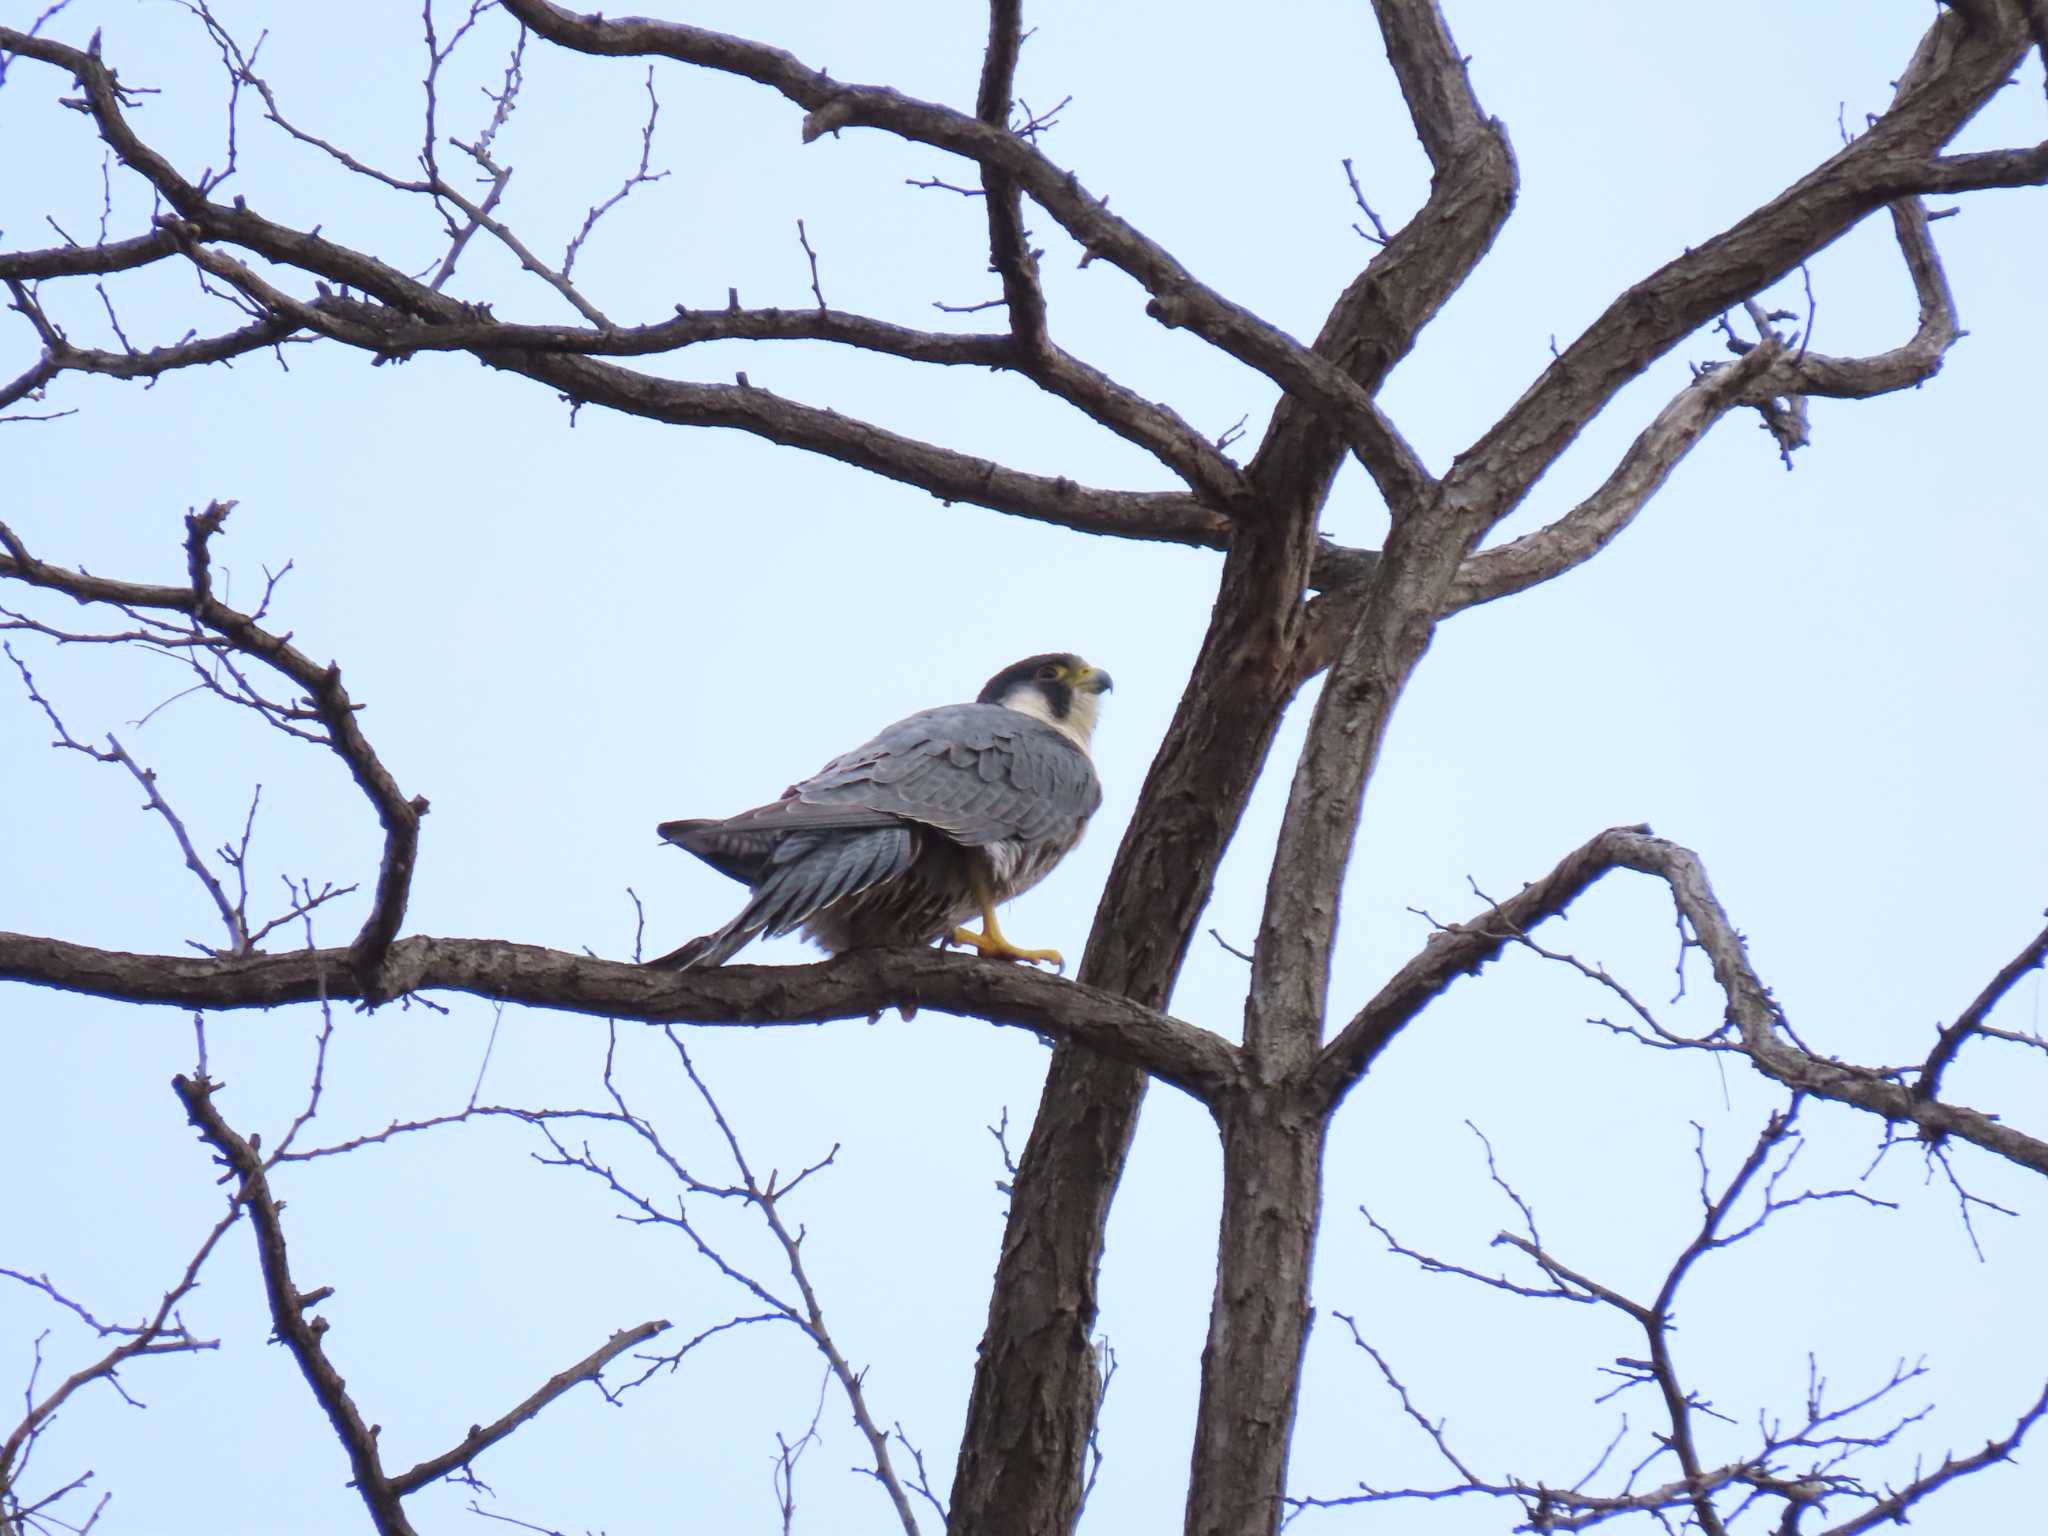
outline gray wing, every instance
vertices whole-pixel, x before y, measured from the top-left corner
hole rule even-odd
[[[859,749],[840,757],[794,789],[803,822],[817,826],[842,816],[907,820],[936,829],[955,842],[974,847],[1006,839],[1036,840],[1072,831],[1098,808],[1102,793],[1092,763],[1072,742],[1042,722],[995,704],[959,704],[921,712],[896,723]]]
[[[873,829],[913,822],[969,847],[1015,838],[1035,842],[1052,836],[1069,842],[1100,804],[1101,788],[1089,758],[1055,730],[1030,717],[997,705],[959,704],[921,712],[893,724],[868,743],[839,757],[768,805],[716,822],[665,823],[661,833],[706,857],[727,874],[751,883],[778,844],[797,832]]]

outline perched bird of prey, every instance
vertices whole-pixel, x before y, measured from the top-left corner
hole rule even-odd
[[[769,803],[724,819],[687,819],[662,823],[658,833],[751,889],[750,897],[732,921],[651,963],[688,969],[722,964],[757,935],[779,936],[797,929],[829,952],[945,941],[971,946],[986,957],[1064,964],[1057,951],[1017,948],[1002,934],[994,909],[1037,883],[1077,844],[1102,795],[1089,750],[1101,696],[1113,686],[1109,675],[1069,653],[1048,653],[1015,663],[992,677],[973,702],[924,710],[902,719]],[[959,925],[978,914],[979,933]]]

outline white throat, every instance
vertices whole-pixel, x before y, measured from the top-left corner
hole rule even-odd
[[[1085,756],[1090,755],[1090,745],[1100,706],[1100,695],[1084,689],[1073,689],[1069,712],[1065,719],[1056,718],[1042,692],[1027,682],[1013,687],[1001,700],[1004,706],[1039,720],[1071,741]]]

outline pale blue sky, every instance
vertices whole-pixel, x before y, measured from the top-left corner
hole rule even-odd
[[[915,707],[962,698],[1018,655],[1074,648],[1117,676],[1096,743],[1107,799],[1088,841],[1005,922],[1019,941],[1079,953],[1108,864],[1205,622],[1217,556],[1085,538],[963,506],[753,440],[566,409],[542,388],[447,357],[388,367],[324,346],[140,385],[65,379],[62,422],[3,429],[4,516],[44,558],[138,579],[178,580],[182,513],[217,496],[241,501],[219,553],[239,593],[291,559],[276,613],[310,654],[337,659],[398,782],[432,800],[407,929],[628,953],[637,891],[657,950],[722,921],[738,889],[653,837],[655,821],[741,809]],[[1864,404],[1815,403],[1812,444],[1789,476],[1751,416],[1724,422],[1629,533],[1584,571],[1446,625],[1396,719],[1348,887],[1333,996],[1353,1007],[1443,919],[1535,876],[1601,826],[1643,820],[1702,853],[1764,976],[1815,1048],[1861,1062],[1908,1062],[2038,925],[2048,864],[2039,362],[2048,201],[2004,192],[1934,226],[1969,334],[1925,389]],[[1588,1309],[1510,1304],[1388,1260],[1355,1211],[1363,1201],[1411,1242],[1486,1268],[1513,1213],[1490,1189],[1468,1118],[1484,1129],[1562,1257],[1620,1286],[1651,1291],[1694,1213],[1693,1120],[1725,1171],[1779,1100],[1744,1071],[1641,1051],[1584,1022],[1612,1000],[1556,969],[1515,958],[1462,985],[1392,1050],[1344,1109],[1333,1144],[1295,1491],[1440,1481],[1425,1443],[1328,1313],[1352,1312],[1481,1471],[1571,1480],[1616,1428],[1597,1368],[1641,1343]],[[1523,175],[1517,216],[1383,397],[1430,465],[1441,470],[1617,291],[1783,187],[1883,102],[1929,11],[1921,4],[1529,7],[1482,0],[1449,8],[1483,105],[1507,122]],[[1304,336],[1366,254],[1338,161],[1348,155],[1390,225],[1419,203],[1427,176],[1363,5],[1188,6],[1033,6],[1019,90],[1035,108],[1073,96],[1046,148],[1210,283]],[[284,1187],[300,1281],[336,1285],[329,1347],[397,1462],[439,1451],[623,1326],[666,1315],[684,1338],[745,1304],[678,1243],[616,1222],[598,1189],[530,1161],[531,1132],[484,1124],[295,1171]],[[758,1163],[790,1169],[842,1146],[798,1214],[838,1341],[946,1484],[1002,1217],[990,1124],[1006,1105],[1020,1146],[1046,1055],[1027,1035],[929,1014],[905,1023],[689,1036]],[[1699,1389],[1739,1422],[1798,1409],[1810,1348],[1842,1397],[1925,1355],[1928,1460],[1995,1434],[2041,1387],[2042,1191],[1966,1150],[1955,1159],[1974,1191],[2026,1214],[1977,1218],[1989,1264],[1973,1261],[1948,1188],[1900,1148],[1870,1187],[1903,1210],[1809,1209],[1697,1273],[1678,1345]],[[663,65],[656,164],[674,172],[601,225],[577,274],[621,321],[724,303],[806,305],[803,216],[831,303],[914,325],[991,294],[979,204],[903,183],[958,166],[875,133],[800,144],[796,111],[758,87]],[[1,1265],[38,1269],[102,1312],[128,1319],[159,1295],[221,1203],[167,1079],[192,1061],[189,1022],[17,988],[0,992]],[[268,1347],[246,1232],[231,1237],[186,1314],[222,1351],[126,1372],[145,1415],[98,1393],[76,1403],[37,1453],[46,1479],[94,1468],[109,1533],[362,1529],[341,1459],[284,1352]],[[772,1437],[808,1421],[819,1368],[794,1331],[722,1338],[614,1411],[582,1389],[478,1465],[502,1513],[566,1530],[769,1529]],[[1176,1528],[1211,1276],[1218,1156],[1199,1106],[1164,1089],[1150,1099],[1109,1237],[1102,1324],[1119,1355],[1092,1530]],[[259,875],[370,880],[377,827],[337,763],[196,697],[130,725],[182,683],[161,661],[15,641],[77,735],[119,732],[209,847],[233,835],[260,780]],[[0,675],[0,927],[157,951],[212,938],[205,900],[125,777],[66,753]],[[698,349],[650,367],[759,384],[1022,467],[1107,485],[1164,485],[1158,466],[1015,380],[795,345]],[[418,148],[417,7],[382,2],[313,28],[259,4],[221,7],[303,123],[401,174]],[[534,47],[503,155],[517,166],[505,216],[551,257],[637,156],[640,69]],[[1211,433],[1271,408],[1270,385],[1143,314],[1137,288],[1036,219],[1057,338]],[[972,5],[869,8],[724,3],[690,15],[780,44],[838,76],[971,101],[984,19]],[[455,1000],[342,1022],[317,1129],[336,1139],[466,1099],[493,1015]],[[189,172],[221,159],[219,61],[188,14],[162,1],[79,0],[51,28],[162,91],[135,120]],[[100,151],[49,69],[17,62],[0,92],[0,237],[10,249],[96,228]],[[236,188],[258,209],[421,266],[437,254],[434,220],[265,132],[248,113]],[[1880,218],[1813,264],[1820,349],[1879,349],[1911,333],[1913,294]],[[289,1011],[208,1024],[226,1112],[274,1138],[303,1097],[316,1019]],[[561,1105],[597,1101],[602,1022],[506,1011],[484,1098]],[[1667,998],[1674,936],[1658,889],[1617,876],[1547,937]],[[1568,507],[1718,341],[1703,334],[1625,394],[1545,482],[1512,532]],[[893,1528],[837,1400],[799,1482],[799,1530],[859,1533]],[[1250,941],[1300,720],[1286,730],[1204,926]],[[2039,1449],[1918,1511],[1922,1533],[1972,1531],[2048,1499]],[[19,1400],[34,1337],[67,1370],[90,1342],[63,1314],[0,1287],[0,1393]],[[715,1178],[715,1146],[648,1032],[625,1028],[624,1081]],[[2044,1063],[1983,1049],[1948,1079],[1955,1097],[2040,1129]],[[109,285],[138,345],[202,324],[189,274],[169,267]],[[1505,1531],[1513,1509],[1466,1502],[1305,1518],[1300,1529]],[[1204,937],[1173,1002],[1181,1018],[1234,1032],[1244,967]],[[1814,1107],[1802,1173],[1825,1186],[1869,1163],[1876,1123]],[[573,317],[480,243],[455,286],[520,319]],[[1963,147],[2042,138],[2041,65],[2031,60]],[[509,30],[491,16],[443,114],[466,137]],[[1372,544],[1383,518],[1367,479],[1348,470],[1329,509],[1333,537]],[[412,1501],[423,1529],[485,1529],[447,1488]],[[149,200],[116,175],[113,234],[142,229]],[[97,299],[74,286],[59,317],[99,341]],[[9,314],[0,375],[28,365],[28,329]],[[2038,976],[2007,1003],[2014,1027],[2040,1026]],[[1677,1023],[1716,1016],[1697,965]],[[341,903],[319,930],[337,942],[361,913]]]

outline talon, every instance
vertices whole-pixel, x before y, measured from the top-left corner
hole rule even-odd
[[[982,930],[978,933],[964,927],[954,928],[942,941],[945,945],[957,944],[974,949],[982,958],[1051,963],[1060,974],[1064,974],[1064,959],[1059,951],[1050,949],[1022,949],[1011,943],[1003,934],[997,922],[993,906],[986,892],[977,886],[982,918]]]

